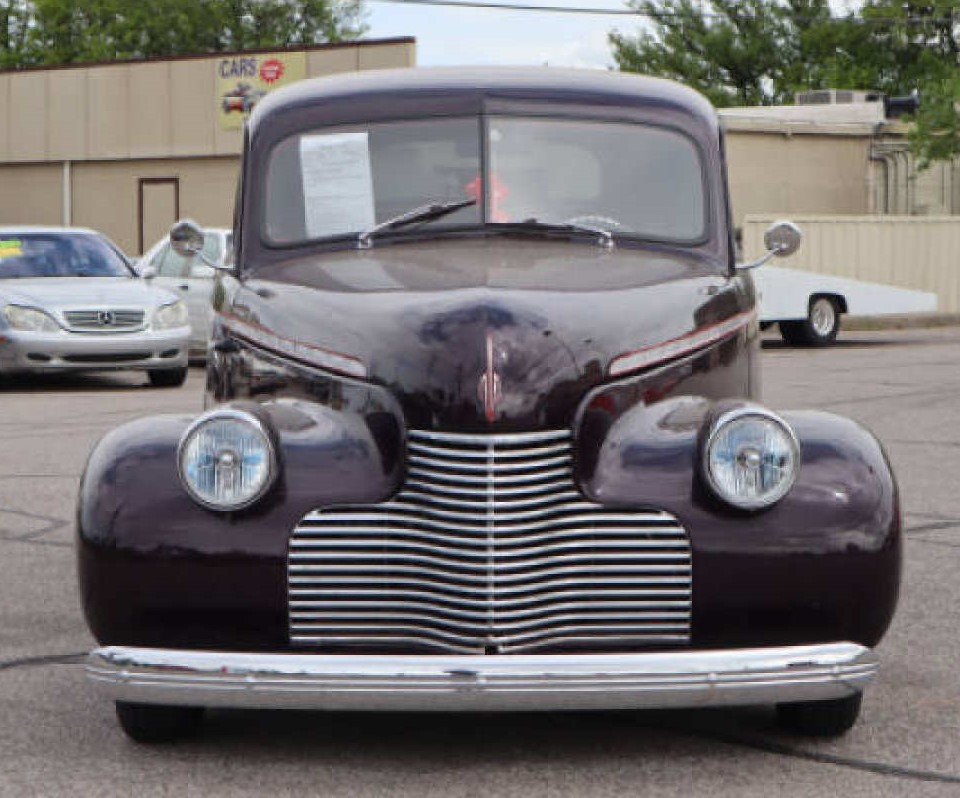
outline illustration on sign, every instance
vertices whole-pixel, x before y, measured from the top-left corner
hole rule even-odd
[[[221,127],[225,129],[241,129],[244,120],[263,97],[272,90],[306,77],[306,53],[285,53],[281,52],[220,58],[216,61],[217,77],[217,102]]]

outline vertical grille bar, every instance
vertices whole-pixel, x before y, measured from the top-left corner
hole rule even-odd
[[[322,509],[308,514],[292,532],[288,567],[291,641],[297,645],[370,651],[401,650],[462,653],[585,650],[621,650],[690,642],[691,559],[688,535],[673,516],[661,511],[612,509],[583,499],[573,480],[572,434],[564,430],[502,435],[470,435],[409,431],[406,484],[393,499],[383,504]]]

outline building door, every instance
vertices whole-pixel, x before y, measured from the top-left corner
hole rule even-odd
[[[141,254],[158,240],[167,234],[172,224],[179,219],[179,179],[175,177],[163,177],[159,178],[139,178],[139,253]]]

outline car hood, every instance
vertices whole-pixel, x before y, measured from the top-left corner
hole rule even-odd
[[[289,340],[360,359],[370,380],[388,387],[401,400],[411,421],[436,427],[483,428],[495,421],[499,427],[557,424],[590,388],[610,378],[609,363],[619,355],[676,339],[729,318],[753,305],[741,279],[727,277],[717,264],[678,250],[605,249],[590,243],[502,239],[446,240],[381,246],[371,250],[330,253],[273,266],[252,277],[235,293],[228,314]]]
[[[151,307],[171,301],[175,296],[169,292],[152,286],[138,279],[118,277],[52,277],[48,278],[0,280],[0,300],[28,305],[51,310],[74,308],[98,308]]]

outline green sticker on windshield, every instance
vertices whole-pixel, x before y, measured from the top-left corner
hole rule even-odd
[[[0,259],[22,256],[22,241],[13,239],[11,240],[0,240]]]

